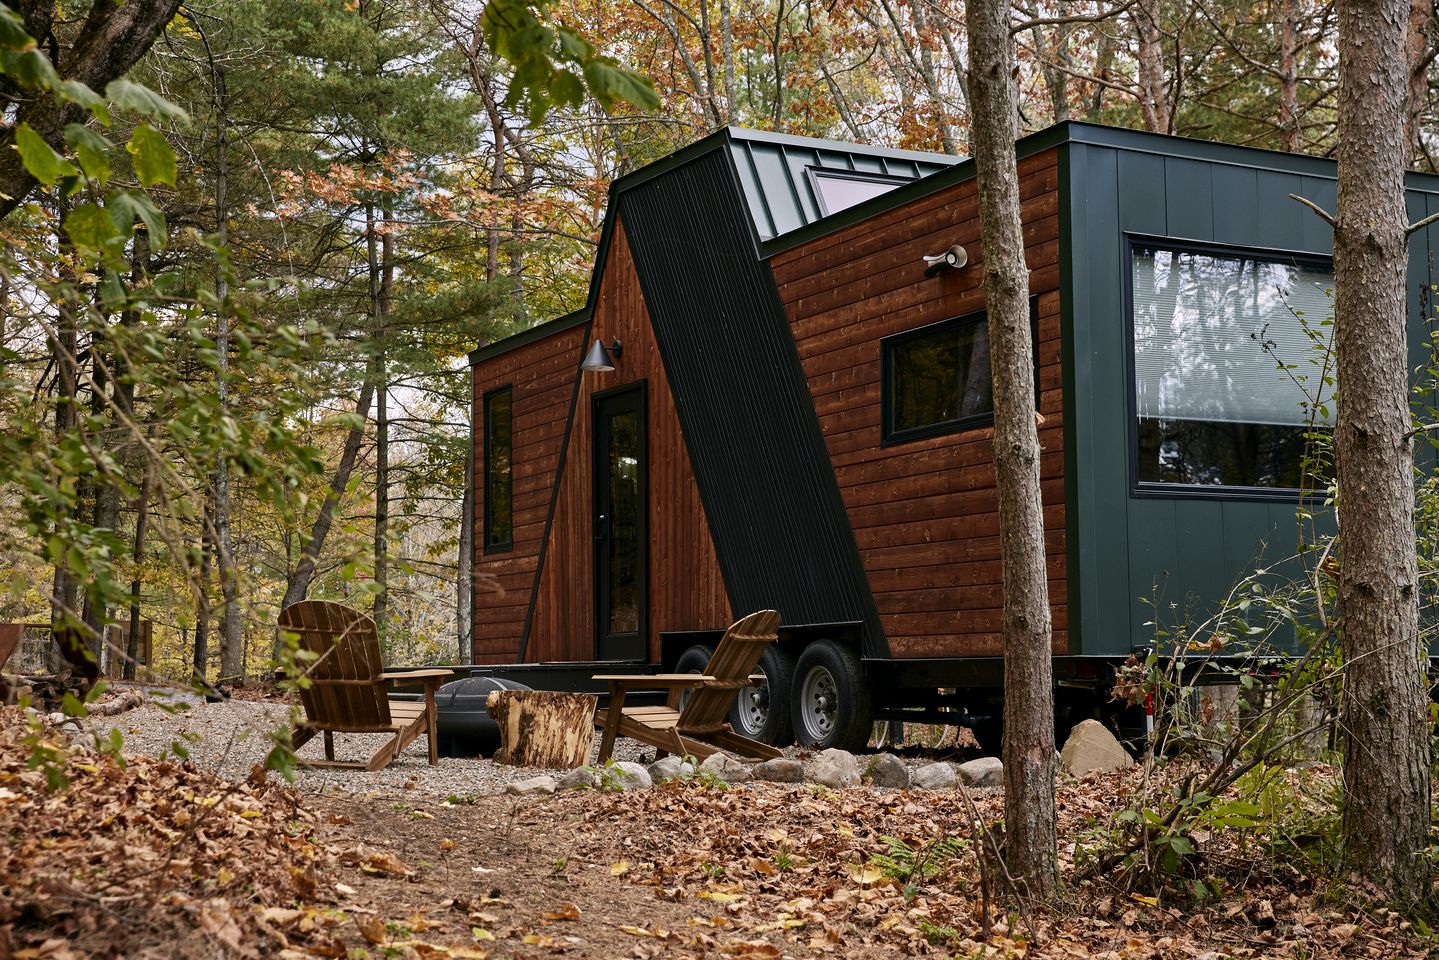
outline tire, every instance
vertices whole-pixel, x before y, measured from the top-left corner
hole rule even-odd
[[[869,695],[864,686],[858,658],[852,650],[828,640],[820,640],[808,645],[801,654],[796,666],[791,703],[791,714],[795,735],[801,745],[819,748],[835,747],[852,751],[862,751],[867,747],[872,728],[872,711]]]
[[[698,644],[684,650],[675,663],[674,672],[682,674],[686,673],[703,674],[713,654],[713,649],[706,645]],[[689,691],[681,691],[680,704],[682,709],[689,696]]]
[[[795,667],[794,659],[787,651],[772,645],[765,652],[757,664],[757,671],[765,676],[765,682],[758,686],[741,689],[729,714],[729,721],[735,732],[743,736],[776,746],[786,746],[794,742],[790,703]]]

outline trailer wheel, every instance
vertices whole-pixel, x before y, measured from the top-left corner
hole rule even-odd
[[[795,741],[791,717],[790,698],[795,670],[794,659],[788,652],[772,644],[764,653],[758,663],[757,670],[766,677],[762,684],[741,689],[729,714],[730,723],[735,731],[743,736],[778,746],[785,746]]]
[[[704,673],[713,654],[713,649],[707,645],[697,644],[684,650],[675,663],[674,672],[682,674],[688,673],[699,674]],[[680,700],[680,708],[682,709],[689,696],[689,690],[681,691]]]
[[[808,645],[801,654],[797,663],[791,708],[794,730],[801,745],[825,748],[835,747],[850,750],[862,750],[867,747],[872,727],[872,710],[868,692],[863,685],[859,661],[854,651],[828,640],[820,640]]]

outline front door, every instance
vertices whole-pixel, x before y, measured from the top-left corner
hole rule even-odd
[[[644,383],[596,395],[594,402],[594,525],[596,545],[595,590],[597,613],[597,660],[643,660],[646,656],[647,513],[646,434]]]

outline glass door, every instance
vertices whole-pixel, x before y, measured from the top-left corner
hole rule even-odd
[[[646,595],[647,573],[645,401],[643,383],[597,396],[594,402],[594,526],[596,546],[595,585],[597,624],[597,660],[643,660],[646,656]]]

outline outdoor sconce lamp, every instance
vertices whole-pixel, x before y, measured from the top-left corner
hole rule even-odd
[[[581,370],[589,372],[611,372],[615,370],[614,358],[622,356],[622,342],[616,338],[607,349],[601,340],[597,338],[586,355],[581,365]]]
[[[956,244],[940,254],[922,256],[927,266],[924,272],[926,278],[932,277],[946,270],[963,268],[968,262],[967,252],[963,246]]]

